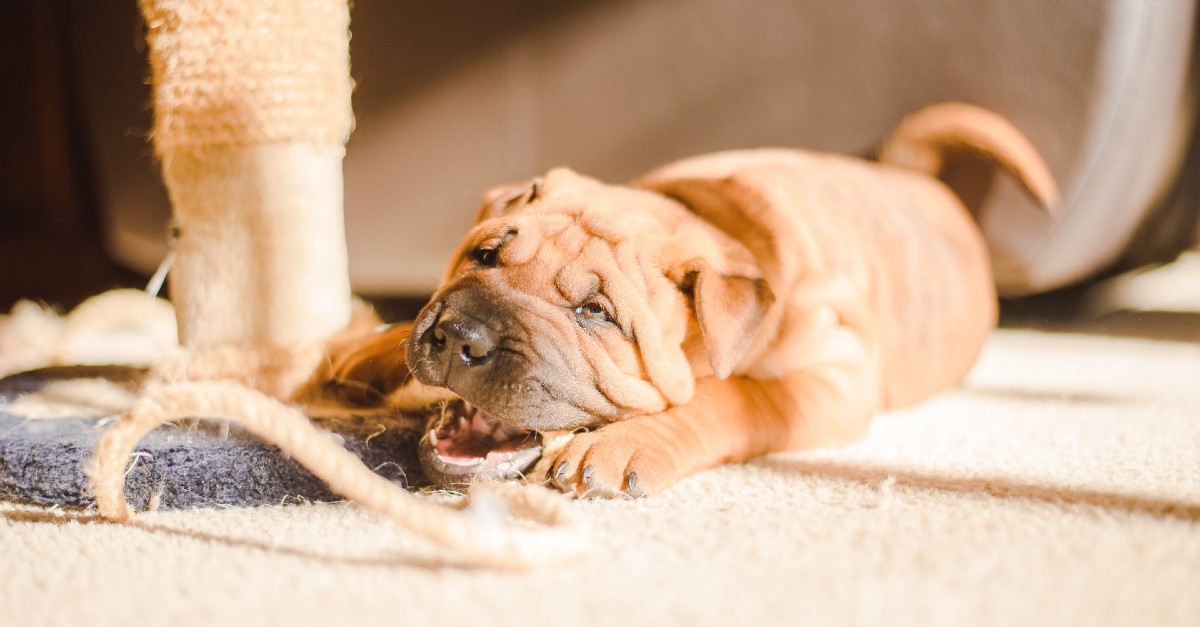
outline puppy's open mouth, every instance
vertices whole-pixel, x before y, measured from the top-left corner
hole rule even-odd
[[[537,462],[542,452],[542,438],[538,432],[528,429],[506,426],[465,401],[454,401],[430,419],[427,431],[420,444],[420,459],[424,469],[434,483],[448,485],[465,483],[476,477],[487,479],[518,479]]]

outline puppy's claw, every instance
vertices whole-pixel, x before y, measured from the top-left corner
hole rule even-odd
[[[548,473],[548,480],[551,485],[563,492],[574,491],[574,486],[568,474],[569,462],[564,460],[557,463],[555,467]]]
[[[626,486],[625,493],[629,496],[635,498],[641,498],[645,496],[645,492],[637,486],[638,480],[638,473],[630,471],[626,476],[625,480]]]
[[[585,466],[580,477],[585,485],[591,487],[593,486],[594,472],[593,466]]]

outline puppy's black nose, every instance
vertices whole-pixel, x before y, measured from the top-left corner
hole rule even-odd
[[[445,312],[437,322],[432,334],[432,343],[436,349],[447,351],[449,359],[459,358],[468,366],[477,366],[485,364],[494,353],[498,343],[498,338],[495,332],[482,322],[455,312]]]

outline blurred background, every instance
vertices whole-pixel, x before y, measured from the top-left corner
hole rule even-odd
[[[871,0],[760,0],[752,4],[713,0],[525,0],[356,0],[352,12],[352,55],[357,126],[347,148],[345,167],[347,232],[353,287],[405,316],[431,292],[456,241],[468,229],[483,190],[564,164],[609,181],[626,180],[658,164],[688,155],[729,148],[790,145],[867,157],[902,116],[928,103],[951,99],[977,103],[1007,116],[1036,143],[1061,185],[1066,206],[1057,222],[1043,216],[1005,179],[965,162],[946,173],[953,186],[981,212],[1010,317],[1068,315],[1090,307],[1118,308],[1120,299],[1139,292],[1112,280],[1097,298],[1092,282],[1123,270],[1168,261],[1200,240],[1200,144],[1198,140],[1196,0],[905,0],[880,4]],[[6,79],[0,115],[0,311],[23,296],[69,307],[88,295],[119,285],[143,286],[165,254],[169,204],[147,136],[151,123],[143,29],[134,0],[7,0],[0,4],[0,67]]]

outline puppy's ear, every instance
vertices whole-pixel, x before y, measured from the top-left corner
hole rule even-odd
[[[503,216],[514,209],[525,205],[537,198],[543,185],[543,180],[540,176],[529,181],[502,185],[487,190],[484,195],[484,201],[477,217],[476,223]]]
[[[682,265],[680,288],[691,297],[693,310],[698,321],[709,362],[716,376],[723,379],[729,376],[751,343],[768,308],[774,301],[774,294],[763,279],[725,275],[715,270],[704,259],[694,259]]]

